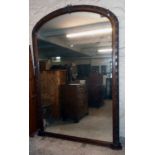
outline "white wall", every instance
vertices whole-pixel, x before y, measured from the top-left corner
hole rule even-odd
[[[124,41],[125,41],[124,37],[125,37],[124,33],[125,33],[124,29],[125,25],[124,12],[124,0],[79,0],[30,0],[30,27],[29,31],[30,37],[30,44],[32,43],[31,34],[32,34],[32,30],[34,26],[37,22],[39,20],[46,15],[51,12],[55,10],[66,6],[67,5],[71,4],[72,5],[83,5],[81,4],[90,5],[94,5],[106,8],[110,10],[118,17],[119,23],[119,39],[120,37],[119,44],[120,45],[119,56],[120,65],[119,72],[119,81],[120,89],[119,87],[120,99],[120,136],[125,137],[125,81],[124,83],[125,77],[125,54]]]

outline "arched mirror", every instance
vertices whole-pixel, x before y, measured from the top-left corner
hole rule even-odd
[[[119,113],[118,90],[118,23],[116,17],[109,11],[102,8],[90,6],[67,6],[48,15],[38,22],[33,31],[33,43],[36,69],[38,100],[40,135],[50,136],[72,140],[85,142],[109,146],[113,146],[113,148],[121,148],[119,141]]]

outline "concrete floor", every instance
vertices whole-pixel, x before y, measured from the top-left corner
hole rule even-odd
[[[45,137],[41,137],[35,136],[34,138],[30,138],[30,143],[29,151],[30,151],[29,155],[125,155],[125,151],[124,147],[122,150],[113,150],[107,147],[98,146],[87,144],[75,142],[69,141],[53,138]]]
[[[79,123],[67,122],[69,123],[64,122],[60,122],[55,124],[52,124],[45,129],[45,131],[56,133],[64,134],[73,136],[82,137],[99,140],[112,142],[112,101],[110,100],[105,100],[105,102],[103,106],[99,108],[89,108],[89,115],[86,116],[79,121]]]

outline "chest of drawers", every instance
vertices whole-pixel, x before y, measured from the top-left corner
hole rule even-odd
[[[61,86],[61,97],[62,111],[62,115],[64,120],[67,119],[71,119],[75,121],[73,122],[78,122],[80,119],[81,118],[87,114],[88,114],[88,108],[87,93],[85,85],[81,85],[77,84],[69,85],[66,84]]]

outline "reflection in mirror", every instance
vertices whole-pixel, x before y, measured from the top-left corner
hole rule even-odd
[[[38,39],[39,53],[39,57],[41,88],[41,99],[43,114],[43,119],[45,131],[61,134],[92,139],[112,142],[112,27],[109,19],[98,14],[85,12],[78,12],[74,13],[62,15],[51,20],[44,24],[39,31]]]

